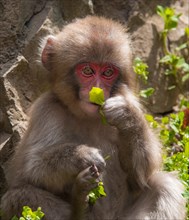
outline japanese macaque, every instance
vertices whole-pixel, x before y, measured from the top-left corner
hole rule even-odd
[[[89,16],[83,19],[78,19],[64,27],[62,31],[56,36],[49,36],[46,40],[41,55],[42,64],[49,72],[51,80],[51,90],[39,97],[31,108],[29,126],[11,162],[7,176],[9,188],[3,197],[1,207],[3,214],[3,220],[8,220],[15,215],[20,216],[23,206],[27,205],[35,211],[40,206],[45,214],[44,220],[122,220],[131,219],[152,220],[168,219],[183,220],[185,216],[185,201],[182,196],[183,190],[182,185],[173,174],[161,172],[161,147],[159,142],[145,120],[139,103],[134,95],[135,85],[134,75],[132,71],[132,55],[129,38],[124,26],[116,22],[102,17]],[[101,108],[107,122],[103,124],[99,112],[100,106],[89,102],[89,93],[92,87],[99,87],[104,91],[105,101]],[[99,198],[93,206],[89,205],[88,198],[88,192],[97,186],[99,180],[103,181],[107,197]],[[105,161],[106,155],[110,158]]]

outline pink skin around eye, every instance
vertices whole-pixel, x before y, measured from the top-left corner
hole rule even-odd
[[[103,89],[105,98],[106,99],[110,97],[110,92],[113,85],[119,75],[119,69],[113,65],[111,64],[101,64],[101,65],[94,63],[81,63],[76,66],[75,71],[76,77],[79,83],[80,87],[80,92],[79,92],[81,108],[86,112],[90,114],[95,114],[98,110],[99,108],[100,107],[89,102],[89,91],[90,91],[92,87],[98,87]],[[86,68],[90,71],[85,72],[85,68]],[[108,71],[111,70],[110,72],[105,72]]]
[[[117,78],[119,74],[119,72],[118,68],[113,65],[109,64],[104,64],[100,65],[95,63],[81,63],[76,66],[76,72],[75,70],[76,76],[81,87],[88,87],[88,90],[90,86],[91,87],[90,89],[94,86],[102,88],[111,87]],[[85,74],[84,70],[85,68],[86,67],[92,68],[91,69],[91,74]],[[111,70],[112,72],[112,74],[108,76],[104,74],[107,70]]]

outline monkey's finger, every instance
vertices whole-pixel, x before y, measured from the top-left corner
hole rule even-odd
[[[93,172],[98,172],[98,168],[93,164],[90,168],[90,171]]]
[[[96,182],[96,180],[100,175],[96,166],[91,166],[87,168],[82,171],[78,174],[77,179],[80,182]]]

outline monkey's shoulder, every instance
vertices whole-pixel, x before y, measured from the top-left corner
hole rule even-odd
[[[52,92],[47,92],[43,94],[33,103],[33,104],[30,109],[29,113],[29,117],[32,118],[41,118],[41,116],[44,118],[48,118],[53,115],[57,115],[57,118],[61,113],[61,115],[66,114],[66,108]]]

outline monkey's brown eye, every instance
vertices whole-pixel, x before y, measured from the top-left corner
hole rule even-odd
[[[94,74],[94,70],[89,66],[85,66],[82,71],[82,74],[86,76],[90,76]]]
[[[108,78],[112,76],[114,73],[113,69],[112,69],[108,68],[110,69],[105,70],[102,75]]]

